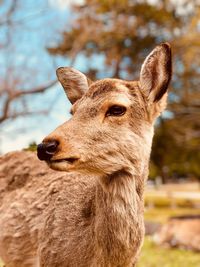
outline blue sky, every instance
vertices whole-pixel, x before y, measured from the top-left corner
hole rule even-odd
[[[56,78],[55,73],[56,68],[60,66],[70,66],[70,61],[68,58],[59,56],[53,57],[48,54],[46,47],[54,47],[62,38],[62,31],[69,29],[73,14],[70,9],[70,3],[82,3],[84,0],[47,0],[43,1],[27,0],[18,0],[18,4],[17,11],[12,18],[13,26],[10,33],[11,39],[8,45],[0,49],[0,76],[5,77],[7,69],[11,67],[13,73],[9,77],[9,84],[13,84],[19,88],[25,89],[32,88],[42,84],[46,84]],[[70,117],[69,112],[70,108],[70,104],[63,91],[61,86],[58,82],[53,88],[39,95],[25,97],[30,111],[39,110],[48,110],[49,114],[45,116],[40,115],[20,117],[12,121],[9,121],[0,126],[0,153],[4,153],[26,147],[32,142],[40,143],[45,136]],[[83,55],[79,55],[75,61],[73,66],[83,72],[87,70],[88,64],[101,70],[102,77],[107,77],[112,75],[108,70],[104,69],[104,57],[101,55],[92,56],[89,61],[86,61]],[[6,40],[8,27],[4,26],[0,28],[0,40]],[[8,0],[0,9],[0,16],[4,15],[12,0]],[[12,107],[13,110],[19,110],[23,108],[23,101],[17,101]],[[0,100],[0,113],[1,111],[1,98]]]
[[[58,66],[70,65],[70,61],[64,57],[56,57],[53,61],[51,56],[47,52],[46,47],[56,45],[61,39],[63,29],[68,29],[70,22],[70,1],[56,0],[50,0],[40,1],[30,0],[22,1],[18,0],[17,10],[11,18],[14,22],[10,32],[10,40],[8,44],[0,47],[0,75],[1,79],[5,79],[7,69],[10,68],[12,72],[8,79],[10,84],[18,82],[17,87],[24,89],[33,88],[41,84],[45,84],[55,79],[55,71]],[[0,152],[2,153],[26,147],[30,142],[35,141],[39,143],[43,138],[57,126],[69,118],[69,112],[70,105],[60,85],[58,84],[43,94],[36,96],[28,96],[26,99],[30,110],[49,110],[49,116],[36,116],[23,117],[4,123],[0,129]],[[7,26],[0,26],[0,44],[6,41],[8,30]],[[3,17],[12,2],[8,0],[3,3],[0,7],[0,17]],[[13,110],[19,110],[23,107],[21,101],[17,101],[12,107]],[[83,59],[80,58],[75,65],[82,70]]]

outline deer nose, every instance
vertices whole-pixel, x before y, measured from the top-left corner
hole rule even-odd
[[[52,141],[44,142],[42,143],[37,146],[37,155],[40,160],[44,160],[46,161],[50,160],[52,156],[56,153],[58,145],[59,145],[59,142],[55,140],[50,140]]]

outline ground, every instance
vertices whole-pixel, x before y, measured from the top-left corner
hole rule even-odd
[[[190,267],[199,267],[200,265],[200,254],[189,251],[182,250],[178,249],[171,249],[163,248],[156,246],[147,236],[145,239],[141,254],[137,267]]]
[[[157,191],[155,188],[148,188],[146,191],[146,196],[145,200],[146,204],[145,215],[145,220],[162,223],[166,222],[170,216],[174,216],[190,214],[200,214],[200,193],[198,184],[190,183],[192,184],[174,185],[161,186]],[[172,249],[160,247],[153,243],[151,237],[146,237],[144,244],[142,248],[141,255],[137,267],[200,267],[200,253],[178,249]]]

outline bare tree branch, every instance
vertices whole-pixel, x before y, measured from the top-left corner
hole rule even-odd
[[[16,20],[12,20],[9,16],[4,19],[5,20],[0,21],[0,26],[2,26],[6,24],[11,25],[11,24],[14,25],[12,24],[16,25],[21,24],[27,21],[28,20],[29,20],[41,15],[43,13],[47,12],[47,9],[42,9],[44,10],[41,10],[36,13],[30,14],[22,18]]]
[[[6,14],[5,13],[5,18],[7,19],[2,19],[0,22],[0,26],[6,24],[10,24],[11,20],[11,17],[15,10],[16,10],[17,4],[17,0],[13,0],[11,5]]]
[[[33,115],[38,115],[38,114],[42,115],[40,114],[44,115],[48,114],[48,110],[41,110],[37,111],[25,111],[12,114],[8,115],[10,116],[5,119],[3,121],[1,117],[0,119],[0,123],[4,122],[6,120],[19,118],[18,117]]]
[[[15,99],[17,98],[25,95],[36,94],[45,92],[46,90],[54,86],[57,82],[57,80],[53,81],[50,83],[44,86],[42,86],[28,90],[24,91],[25,90],[20,90],[13,92],[12,98]]]
[[[14,99],[27,95],[34,94],[42,93],[51,88],[57,83],[57,80],[55,80],[48,84],[49,85],[42,86],[25,91],[24,90],[12,91],[6,90],[3,92],[7,93],[7,97],[3,105],[2,114],[0,117],[0,124],[5,121],[9,119],[13,119],[20,116],[36,114],[40,113],[41,111],[35,112],[34,113],[29,111],[25,110],[23,112],[12,114],[10,114],[10,107]],[[42,111],[43,112],[44,114],[44,111]]]
[[[1,123],[8,118],[9,109],[11,101],[12,101],[11,98],[7,97],[7,98],[4,104],[3,110],[3,114],[0,118],[0,123]]]

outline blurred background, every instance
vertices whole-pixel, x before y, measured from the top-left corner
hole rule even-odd
[[[194,246],[182,246],[173,241],[164,244],[178,249],[168,250],[166,258],[166,248],[155,245],[151,237],[158,227],[168,222],[168,218],[172,216],[180,216],[171,220],[175,222],[185,221],[187,214],[187,221],[196,220],[199,237],[198,245],[200,250],[200,177],[200,26],[200,0],[195,0],[139,0],[135,1],[123,0],[45,0],[41,1],[29,0],[0,0],[0,155],[13,150],[28,148],[34,150],[36,145],[50,132],[69,118],[70,105],[55,76],[55,70],[60,66],[72,66],[87,74],[92,80],[109,77],[133,80],[138,78],[141,65],[145,57],[157,44],[166,41],[172,45],[173,55],[173,79],[171,85],[167,110],[157,122],[150,165],[150,176],[146,191],[146,207],[145,216],[150,237],[146,238],[139,267],[171,266],[200,266],[200,257],[198,253],[181,249],[199,250]],[[148,257],[151,253],[155,257]]]

